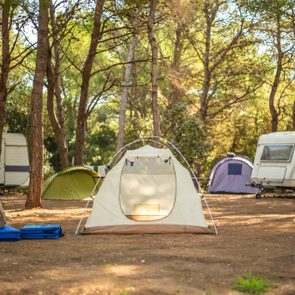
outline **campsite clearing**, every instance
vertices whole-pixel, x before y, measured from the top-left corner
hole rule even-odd
[[[273,290],[265,294],[291,295],[295,293],[295,199],[278,199],[268,198],[257,200],[253,196],[239,195],[209,195],[207,199],[216,220],[220,234],[216,236],[212,234],[169,234],[101,235],[75,236],[74,233],[85,204],[83,201],[44,201],[44,209],[23,210],[25,199],[20,195],[0,196],[10,225],[18,228],[28,223],[60,223],[66,235],[58,240],[28,240],[0,244],[0,294],[114,294],[118,295],[139,294],[241,294],[231,290],[231,285],[236,277],[250,272],[268,279],[274,283]]]

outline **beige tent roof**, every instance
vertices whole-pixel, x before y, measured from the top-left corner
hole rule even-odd
[[[197,191],[193,183],[190,173],[175,157],[169,149],[160,149],[148,145],[134,150],[127,150],[123,157],[108,173],[100,189],[95,198],[92,212],[82,232],[83,234],[92,233],[165,233],[174,232],[206,233],[211,232],[205,220],[200,196]]]

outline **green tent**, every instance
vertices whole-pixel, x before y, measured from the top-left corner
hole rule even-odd
[[[46,179],[44,184],[43,195],[42,193],[43,199],[53,199],[76,200],[81,200],[90,197],[92,191],[94,187],[98,177],[98,173],[90,169],[83,166],[74,166],[65,169],[57,173]],[[97,191],[93,192],[96,193]]]

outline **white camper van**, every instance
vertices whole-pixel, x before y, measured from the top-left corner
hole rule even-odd
[[[295,143],[295,132],[277,132],[263,135],[259,138],[254,163],[254,165],[251,176],[251,185],[264,189],[287,188],[295,189],[295,155],[294,151]]]
[[[18,186],[27,187],[29,184],[29,161],[27,144],[26,139],[23,134],[13,133],[4,133],[2,141],[2,150],[0,158],[0,187],[13,187]]]

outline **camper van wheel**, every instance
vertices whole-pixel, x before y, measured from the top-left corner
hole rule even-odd
[[[263,196],[259,193],[257,194],[256,195],[256,199],[261,199],[262,197]]]

